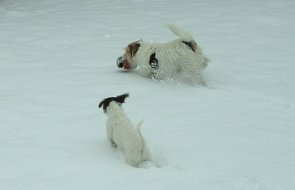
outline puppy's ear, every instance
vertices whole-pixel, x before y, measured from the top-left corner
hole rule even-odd
[[[100,102],[98,107],[101,108],[102,104],[103,106],[103,101]]]
[[[106,108],[108,107],[110,100],[109,102],[109,98],[107,98],[105,99],[100,102],[98,107],[101,108],[102,107],[104,111],[105,112],[106,112]]]
[[[101,106],[106,114],[107,110],[107,109],[110,104],[110,102],[114,101],[118,103],[120,106],[123,102],[124,104],[125,99],[130,95],[127,93],[120,95],[119,96],[106,98],[100,102],[98,107],[101,108]]]
[[[126,98],[129,97],[129,94],[127,93],[120,95],[115,98],[115,101],[121,104],[124,103]]]
[[[141,45],[140,44],[137,40],[136,42],[134,42],[128,45],[127,49],[129,50],[131,57],[134,57],[138,50]]]

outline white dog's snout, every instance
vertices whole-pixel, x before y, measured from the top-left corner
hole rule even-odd
[[[116,62],[118,67],[121,68],[123,68],[124,64],[124,61],[123,56],[119,56],[121,57],[118,57],[117,62]]]

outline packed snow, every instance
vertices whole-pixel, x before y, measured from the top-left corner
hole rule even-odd
[[[0,0],[0,185],[0,189],[8,190],[26,189],[31,190],[115,189],[142,190],[160,189],[237,190],[293,190],[295,186],[295,84],[295,40],[294,33],[295,1],[289,0],[276,1],[272,0],[251,1],[237,0],[222,1],[216,0],[161,1],[151,0],[81,0]],[[165,42],[177,38],[164,26],[171,23],[175,24],[193,35],[207,57],[211,59],[208,68],[203,72],[209,87],[192,86],[174,81],[157,81],[139,76],[134,72],[123,72],[116,68],[116,60],[128,43],[140,39],[153,42]],[[123,108],[134,124],[144,119],[142,131],[154,159],[140,168],[131,167],[125,163],[122,153],[112,148],[107,141],[105,131],[107,116],[96,106],[104,98],[121,94],[126,92],[131,93]]]

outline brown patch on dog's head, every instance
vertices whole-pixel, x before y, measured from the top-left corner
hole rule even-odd
[[[120,96],[106,98],[99,103],[99,107],[100,109],[102,106],[105,113],[109,105],[112,101],[114,101],[120,105],[125,102],[125,99],[130,96],[129,95],[128,93],[124,93],[126,94],[118,95]]]
[[[131,58],[134,57],[138,50],[140,46],[140,45],[139,41],[136,41],[132,43],[127,46],[126,51],[125,53],[129,54]]]
[[[124,60],[124,64],[123,69],[127,70],[131,70],[136,68],[137,65],[135,64],[133,60],[141,45],[140,42],[140,40],[133,42],[128,45],[125,50],[124,56],[122,57],[126,58]]]
[[[135,69],[137,65],[135,64],[133,60],[141,45],[140,43],[140,39],[139,41],[136,41],[129,44],[125,49],[124,55],[118,58],[117,61],[117,66],[126,70],[130,70]]]

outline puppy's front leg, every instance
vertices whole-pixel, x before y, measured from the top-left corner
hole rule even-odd
[[[106,130],[107,136],[108,139],[110,143],[113,148],[117,148],[118,146],[113,139],[113,128],[111,124],[109,123],[108,122]]]

